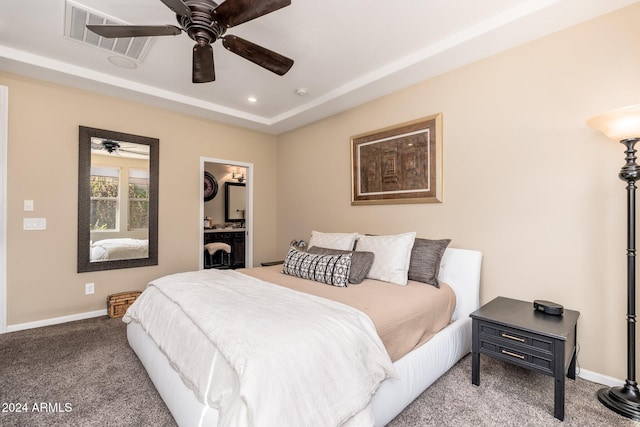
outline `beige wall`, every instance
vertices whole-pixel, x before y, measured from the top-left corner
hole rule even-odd
[[[640,26],[640,5],[636,5],[422,83],[338,115],[280,136],[278,147],[278,251],[284,257],[288,242],[294,238],[307,239],[312,229],[330,232],[397,233],[414,230],[424,238],[453,238],[451,246],[481,250],[484,254],[481,293],[483,303],[499,295],[525,300],[542,299],[556,301],[581,312],[578,329],[579,363],[582,368],[619,378],[626,377],[625,184],[616,177],[623,162],[623,146],[609,140],[584,125],[587,118],[610,109],[640,102]],[[444,137],[444,204],[361,206],[350,206],[350,136],[438,113],[443,113]]]
[[[201,190],[199,186],[200,157],[206,157],[253,163],[255,175],[254,198],[254,263],[272,259],[275,253],[275,208],[273,202],[276,196],[276,137],[192,117],[66,87],[0,73],[0,85],[9,86],[7,281],[8,326],[40,320],[104,309],[107,295],[116,292],[143,288],[149,280],[165,274],[198,268],[201,251],[199,245],[202,222],[200,215]],[[78,125],[87,126],[159,138],[160,143],[159,210],[159,266],[77,274],[76,251],[78,150]],[[47,231],[22,231],[23,217],[43,217],[47,219]],[[35,200],[35,212],[22,212],[24,199]],[[95,295],[84,296],[86,282],[95,282]]]

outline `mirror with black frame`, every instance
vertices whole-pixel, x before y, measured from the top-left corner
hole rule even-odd
[[[246,187],[244,183],[225,182],[225,222],[241,222],[245,221],[246,205]]]
[[[81,126],[79,130],[78,218],[78,272],[83,272],[158,265],[158,203],[159,139]]]

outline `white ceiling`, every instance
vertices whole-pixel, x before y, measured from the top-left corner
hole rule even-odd
[[[65,0],[3,0],[0,4],[0,70],[21,74],[146,103],[274,134],[278,134],[331,115],[469,63],[639,1],[631,0],[293,0],[290,6],[229,29],[226,33],[237,35],[295,60],[293,67],[285,76],[280,77],[224,49],[219,41],[213,43],[217,81],[204,84],[191,84],[191,48],[194,43],[186,34],[153,38],[150,48],[135,69],[118,68],[106,59],[114,54],[67,39],[64,35]],[[143,25],[178,25],[174,13],[159,0],[73,0],[77,4],[130,24]],[[295,94],[300,87],[309,91],[304,98]],[[253,95],[259,100],[253,105],[246,100]]]

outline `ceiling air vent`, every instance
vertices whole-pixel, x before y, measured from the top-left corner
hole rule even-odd
[[[103,15],[98,12],[72,2],[66,1],[65,26],[65,36],[72,40],[113,53],[122,55],[140,62],[148,49],[151,42],[151,37],[117,38],[104,38],[90,31],[86,28],[86,24],[127,24],[127,22],[122,21]]]

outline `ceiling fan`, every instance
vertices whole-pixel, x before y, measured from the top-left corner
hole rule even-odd
[[[113,140],[92,138],[91,147],[92,152],[98,154],[104,154],[108,153],[114,155],[128,157],[148,159],[149,153],[149,146],[135,143],[121,142]]]
[[[172,25],[156,26],[122,25],[86,25],[88,29],[105,38],[115,38],[178,35],[185,31],[190,38],[196,41],[193,51],[192,83],[203,83],[215,81],[215,74],[212,45],[217,39],[222,39],[223,46],[228,50],[280,76],[286,74],[295,62],[284,56],[239,37],[225,34],[227,29],[275,11],[291,4],[291,0],[226,0],[220,4],[210,0],[160,0],[169,8],[176,13],[180,27]]]

